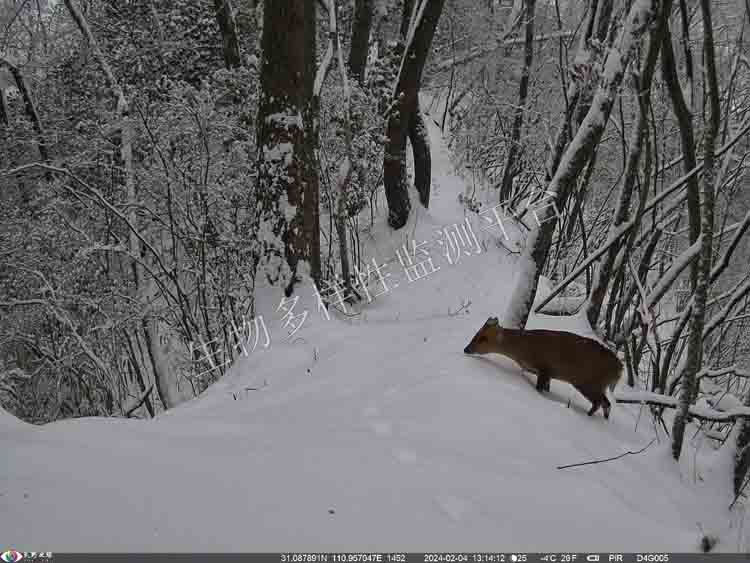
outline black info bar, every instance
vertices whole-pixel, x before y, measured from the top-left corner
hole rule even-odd
[[[544,552],[540,553],[520,552],[427,552],[423,553],[405,552],[287,552],[265,553],[119,553],[115,554],[93,553],[26,552],[11,550],[0,554],[0,560],[9,563],[198,563],[210,562],[221,563],[648,563],[687,562],[747,563],[750,559],[747,553],[700,554],[696,553],[639,552],[631,553],[607,552]]]

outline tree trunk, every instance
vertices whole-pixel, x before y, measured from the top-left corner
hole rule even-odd
[[[407,33],[406,45],[398,75],[393,101],[386,127],[386,143],[383,168],[384,184],[389,213],[388,222],[392,228],[399,229],[405,225],[411,208],[405,174],[405,144],[412,120],[419,107],[418,96],[422,73],[445,0],[431,0],[420,4],[415,17],[413,33]],[[414,151],[416,160],[418,154],[425,154],[424,146],[418,145]],[[429,189],[429,183],[420,176],[423,189]],[[415,163],[415,169],[426,169],[425,163]],[[429,194],[420,194],[420,200],[429,202]],[[413,128],[418,133],[418,121]],[[405,27],[402,19],[402,30]],[[404,9],[406,14],[406,3]]]
[[[8,105],[6,94],[4,89],[0,86],[0,125],[8,126],[9,122],[9,118]]]
[[[276,238],[266,242],[265,259],[283,255],[286,265],[271,266],[278,271],[266,272],[270,282],[283,285],[287,296],[291,295],[300,275],[301,262],[306,261],[309,275],[317,282],[320,277],[320,262],[318,174],[314,156],[315,150],[313,89],[315,66],[316,3],[304,0],[279,0],[265,4],[262,43],[263,56],[258,120],[258,185],[259,219]]]
[[[403,0],[401,21],[400,28],[400,36],[402,40],[406,40],[408,33],[409,27],[413,13],[414,8],[415,0]]]
[[[669,26],[667,25],[664,36],[662,51],[662,74],[672,100],[673,110],[679,126],[681,146],[683,153],[683,169],[686,174],[696,166],[696,154],[691,112],[685,101],[677,73]],[[701,214],[700,207],[700,190],[697,175],[692,175],[687,182],[687,192],[689,235],[689,244],[692,245],[698,238],[700,231]],[[691,269],[691,288],[695,291],[698,264],[694,263]]]
[[[215,15],[221,32],[223,45],[223,55],[226,67],[230,69],[241,66],[241,56],[235,16],[232,0],[214,0]]]
[[[528,92],[529,77],[533,60],[534,25],[535,9],[535,0],[525,0],[525,15],[526,19],[524,49],[525,49],[524,64],[519,84],[519,98],[515,113],[504,171],[500,191],[500,203],[511,200],[513,180],[516,174],[517,162],[521,132]]]
[[[702,188],[702,200],[700,208],[700,227],[701,251],[699,256],[692,314],[688,339],[687,359],[682,377],[682,387],[672,432],[672,454],[675,460],[679,459],[683,443],[689,408],[694,401],[697,393],[697,374],[702,364],[706,304],[711,274],[712,251],[714,220],[714,197],[716,177],[715,156],[714,152],[719,129],[720,115],[719,89],[716,70],[710,4],[710,0],[700,0],[704,26],[704,46],[705,71],[708,93],[709,116],[704,139],[704,163]]]
[[[431,188],[431,155],[428,131],[419,104],[411,117],[408,134],[414,161],[415,187],[419,195],[420,203],[426,208],[428,208]]]
[[[356,0],[351,42],[348,64],[349,71],[360,83],[364,82],[369,50],[369,45],[373,14],[373,0]]]
[[[598,5],[597,10],[597,14],[595,28],[595,36],[600,42],[604,43],[606,40],[609,27],[614,6],[614,0],[601,0]]]
[[[572,123],[581,93],[581,80],[571,80],[565,94],[566,109],[561,118],[556,137],[546,163],[546,180],[551,181],[555,174],[569,141],[573,135]],[[594,33],[598,0],[590,0],[587,19],[584,25],[585,30],[581,37],[574,61],[574,67],[590,63],[592,56],[589,46],[589,41]]]
[[[682,37],[681,42],[683,46],[685,57],[685,64],[686,78],[688,85],[688,106],[692,111],[694,104],[694,87],[693,68],[692,53],[690,45],[689,22],[689,15],[686,0],[680,0],[681,25]]]
[[[0,67],[5,66],[9,71],[13,77],[24,103],[25,112],[32,124],[37,135],[39,153],[42,161],[49,161],[49,154],[46,143],[46,134],[43,127],[32,96],[31,91],[25,78],[19,67],[15,64],[8,60],[0,57]],[[7,109],[7,102],[3,92],[1,105],[4,106],[0,113],[5,114],[4,121],[8,123]]]

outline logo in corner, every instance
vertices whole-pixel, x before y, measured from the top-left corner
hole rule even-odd
[[[20,561],[24,558],[23,554],[15,550],[11,549],[4,552],[0,554],[0,558],[3,562],[8,563],[16,563]]]

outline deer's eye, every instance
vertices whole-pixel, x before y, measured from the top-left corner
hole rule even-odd
[[[485,336],[483,336],[479,338],[479,343],[483,343],[487,342],[487,337]]]

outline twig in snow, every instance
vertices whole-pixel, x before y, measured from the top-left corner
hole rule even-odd
[[[465,302],[462,301],[462,303],[461,307],[454,312],[448,311],[448,316],[453,317],[457,316],[463,311],[468,309],[468,307],[472,304],[470,300],[468,300]]]
[[[596,464],[612,461],[619,459],[627,455],[633,455],[640,454],[652,445],[657,438],[654,438],[643,448],[635,452],[631,451],[627,451],[620,455],[613,457],[604,459],[578,463],[560,466],[556,466],[558,470],[563,469],[574,467],[581,466]]]

